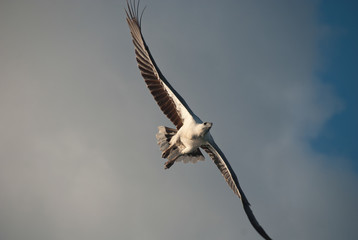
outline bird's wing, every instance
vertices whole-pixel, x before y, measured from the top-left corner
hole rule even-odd
[[[250,204],[247,199],[244,193],[239,184],[239,182],[235,174],[228,161],[223,153],[213,140],[209,140],[209,144],[201,146],[207,153],[212,159],[224,177],[226,181],[235,194],[240,198],[243,205],[244,210],[248,217],[250,222],[256,230],[264,239],[269,240],[271,239],[266,233],[256,219],[250,207]]]
[[[135,48],[136,59],[141,73],[150,91],[160,108],[164,113],[173,123],[178,129],[183,125],[185,119],[192,118],[199,120],[194,114],[184,100],[169,83],[165,78],[157,66],[142,35],[141,28],[141,15],[139,19],[138,7],[139,3],[133,2],[127,3],[128,10],[126,10],[127,20],[130,30]]]

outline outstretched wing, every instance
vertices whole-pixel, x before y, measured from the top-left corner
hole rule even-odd
[[[250,207],[250,204],[247,199],[243,191],[240,186],[236,175],[230,165],[228,161],[223,153],[213,140],[210,140],[208,145],[201,146],[207,153],[212,159],[224,177],[226,181],[235,194],[240,198],[243,205],[244,210],[248,217],[250,222],[256,230],[264,239],[269,240],[271,239],[266,233],[256,219]]]
[[[133,2],[127,3],[128,10],[126,10],[127,20],[130,30],[135,48],[136,59],[141,73],[150,91],[160,108],[168,118],[172,121],[175,126],[179,129],[187,118],[194,118],[198,120],[184,100],[169,83],[165,78],[157,66],[142,35],[141,28],[141,20],[142,14],[139,19],[139,15],[138,9],[139,3]]]

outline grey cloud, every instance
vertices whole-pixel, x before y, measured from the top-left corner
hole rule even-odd
[[[169,171],[165,171],[155,140],[156,126],[170,124],[154,103],[136,68],[132,44],[124,16],[123,3],[87,1],[64,2],[38,1],[16,1],[3,3],[0,12],[1,34],[0,85],[0,147],[0,239],[258,239],[257,235],[248,222],[237,198],[233,195],[211,160],[196,164],[177,164]],[[249,1],[229,1],[220,4],[215,1],[186,2],[153,0],[142,3],[148,6],[143,19],[144,35],[163,73],[202,119],[215,122],[212,133],[232,164],[259,221],[274,239],[354,239],[357,220],[357,176],[340,156],[328,156],[316,153],[308,142],[319,133],[322,125],[343,106],[332,89],[315,76],[315,70],[322,63],[317,47],[322,36],[321,26],[316,21],[316,5],[308,1],[275,1],[270,3]]]

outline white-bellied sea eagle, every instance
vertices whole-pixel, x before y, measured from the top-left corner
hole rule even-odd
[[[141,17],[138,10],[139,3],[126,1],[128,9],[126,9],[127,19],[135,49],[136,59],[141,73],[150,91],[160,108],[176,127],[176,129],[163,126],[159,126],[159,131],[156,136],[159,145],[162,152],[162,157],[168,160],[165,164],[166,169],[170,168],[176,161],[193,162],[205,159],[200,149],[201,147],[212,159],[224,177],[226,181],[235,194],[240,198],[244,209],[252,225],[263,238],[268,240],[271,239],[257,221],[250,207],[250,205],[244,193],[234,172],[224,154],[216,144],[209,131],[213,123],[201,121],[192,111],[184,100],[169,83],[163,75],[156,64],[142,35],[141,28]]]

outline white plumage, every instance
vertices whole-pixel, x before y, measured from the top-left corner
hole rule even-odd
[[[248,201],[240,186],[236,176],[225,156],[216,144],[209,131],[212,127],[212,123],[201,121],[192,111],[184,100],[169,83],[163,75],[156,64],[142,35],[141,28],[141,16],[139,17],[138,7],[139,3],[133,2],[127,3],[128,10],[126,10],[127,20],[131,33],[135,50],[138,66],[148,88],[159,106],[163,112],[173,123],[177,129],[160,126],[156,136],[160,149],[162,152],[162,157],[168,160],[165,164],[165,168],[170,168],[176,161],[191,162],[196,162],[200,160],[204,160],[204,157],[200,150],[200,148],[206,152],[214,162],[235,194],[240,198],[245,211],[251,223],[261,236],[266,239],[271,239],[257,221],[251,209]]]

